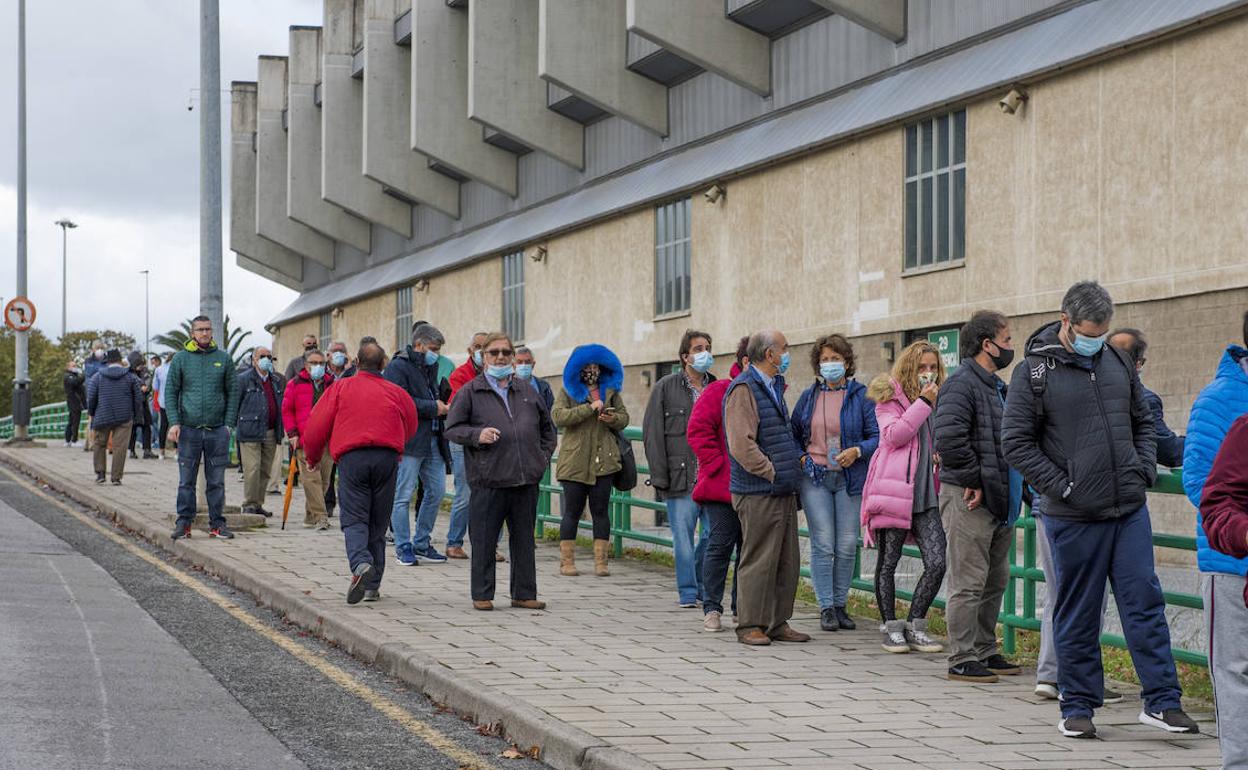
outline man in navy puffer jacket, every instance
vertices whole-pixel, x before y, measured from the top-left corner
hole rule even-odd
[[[92,417],[92,428],[94,432],[94,453],[93,458],[97,484],[104,484],[108,446],[111,438],[113,449],[111,480],[114,485],[120,485],[124,469],[127,448],[133,423],[143,411],[143,397],[140,379],[123,364],[120,350],[113,349],[106,352],[105,367],[89,380],[87,390],[88,410]]]

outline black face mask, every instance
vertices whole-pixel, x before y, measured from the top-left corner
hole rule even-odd
[[[1004,348],[994,342],[993,344],[997,347],[998,351],[996,355],[989,353],[991,359],[995,368],[999,371],[1009,366],[1013,362],[1015,351],[1011,349]]]

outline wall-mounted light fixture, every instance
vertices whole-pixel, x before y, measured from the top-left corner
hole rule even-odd
[[[1029,94],[1024,90],[1018,87],[1013,87],[998,103],[1002,112],[1008,115],[1012,115],[1016,113],[1020,107],[1029,100]]]
[[[881,345],[880,356],[883,361],[890,364],[894,362],[895,354],[895,345],[893,341],[884,341]]]
[[[332,310],[331,315],[335,318],[339,318],[343,316],[344,312],[343,308],[340,306],[335,306]]]
[[[641,373],[641,381],[644,388],[649,389],[652,384],[652,376],[651,372],[647,370],[643,370]]]
[[[541,263],[546,261],[548,254],[548,248],[544,245],[536,245],[529,253],[529,257],[533,262]]]
[[[726,188],[722,185],[717,183],[708,188],[703,194],[704,199],[710,204],[715,205],[726,196]]]
[[[423,278],[416,281],[413,285],[413,289],[418,292],[425,292],[429,290],[430,282],[426,279]]]

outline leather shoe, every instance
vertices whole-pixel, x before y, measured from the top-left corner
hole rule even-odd
[[[488,600],[473,600],[473,609],[481,611],[490,611],[494,609],[493,601]]]
[[[771,644],[772,640],[759,629],[752,629],[742,634],[738,634],[738,641],[743,644],[751,646],[766,646]]]
[[[786,624],[770,637],[773,641],[782,642],[788,642],[799,643],[811,641],[811,636],[807,634],[796,631],[790,626]]]
[[[507,560],[505,556],[500,552],[496,551],[495,558],[495,563],[505,563]]]
[[[454,546],[448,546],[446,549],[445,554],[448,559],[467,559],[468,556],[462,547]]]
[[[524,600],[517,600],[513,599],[510,606],[514,607],[535,610],[541,610],[546,608],[546,602],[534,599]]]
[[[856,625],[847,612],[846,607],[835,607],[834,610],[840,629],[847,630],[856,630]]]

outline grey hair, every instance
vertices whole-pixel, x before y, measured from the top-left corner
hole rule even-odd
[[[765,330],[754,333],[750,336],[746,351],[746,355],[749,359],[751,363],[761,363],[765,358],[766,351],[774,347],[777,343],[777,336],[778,332],[775,330]]]
[[[516,347],[514,351],[515,357],[523,354],[528,354],[532,355],[531,349],[527,346],[522,345]]]
[[[1070,287],[1062,300],[1061,311],[1067,315],[1071,325],[1089,321],[1099,325],[1108,323],[1114,313],[1113,301],[1108,292],[1096,281],[1081,281]]]
[[[423,323],[414,327],[412,333],[412,340],[414,344],[431,345],[435,345],[440,346],[445,344],[445,338],[441,331],[432,325],[427,323]]]

